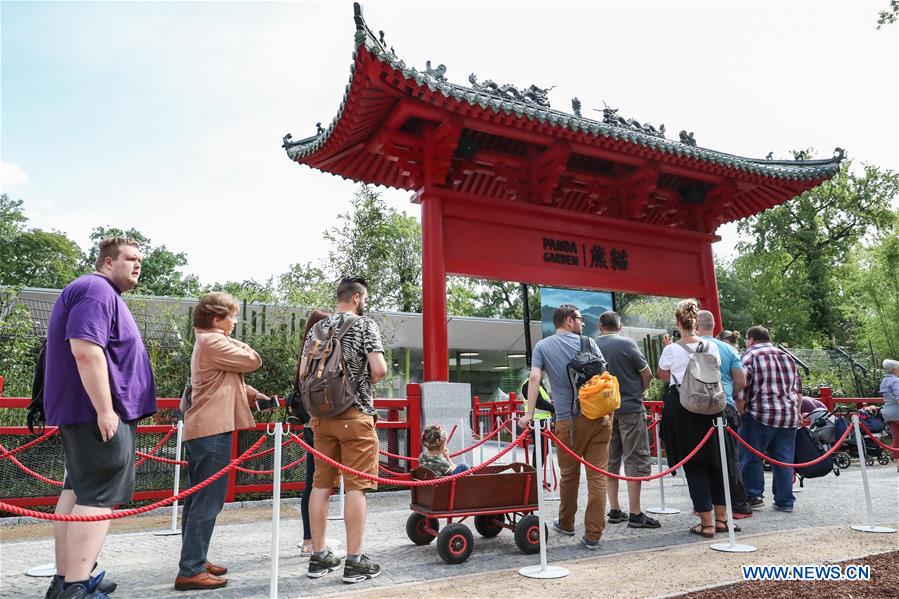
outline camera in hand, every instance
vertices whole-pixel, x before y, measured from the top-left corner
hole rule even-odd
[[[681,331],[677,328],[673,328],[669,333],[671,339],[676,342],[676,341],[680,340],[681,336]]]
[[[266,411],[275,409],[279,407],[279,403],[276,397],[269,398],[256,400],[255,404],[256,410],[261,411]]]

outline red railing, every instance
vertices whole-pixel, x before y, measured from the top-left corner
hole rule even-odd
[[[376,425],[377,430],[386,430],[388,452],[416,457],[420,454],[421,409],[420,392],[418,384],[409,384],[407,388],[407,398],[375,398],[375,407],[383,414],[385,410],[388,417],[379,419]],[[261,475],[259,482],[241,482],[238,471],[233,470],[228,473],[228,488],[226,501],[233,502],[237,496],[252,493],[271,493],[272,481]],[[7,497],[4,490],[0,492],[3,501],[11,505],[26,506],[55,505],[57,495],[48,495],[24,497]],[[138,434],[164,434],[171,430],[173,424],[164,417],[156,416],[151,419],[154,423],[138,425]],[[165,488],[135,491],[134,502],[156,500],[169,497],[172,491],[172,484],[168,484]],[[21,410],[28,407],[30,398],[0,398],[0,410]],[[24,426],[0,426],[0,435],[31,437],[31,432]],[[157,403],[159,410],[174,410],[179,407],[180,398],[158,398]],[[298,491],[305,487],[305,481],[282,481],[282,491]],[[232,436],[232,459],[236,459],[241,453],[240,444],[240,431],[235,431]],[[394,469],[404,467],[404,463],[391,458],[386,465]],[[271,457],[264,462],[255,462],[252,466],[256,468],[271,468]],[[256,433],[266,431],[266,423],[260,423],[255,426]],[[21,443],[8,446],[9,451],[28,441],[28,437]],[[5,464],[0,460],[0,468],[15,467]],[[405,432],[406,443],[402,443],[402,432]],[[56,427],[47,427],[48,432]],[[240,478],[247,477],[245,472]]]

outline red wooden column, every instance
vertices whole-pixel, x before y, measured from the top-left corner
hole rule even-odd
[[[720,309],[719,296],[715,271],[711,242],[703,244],[701,256],[703,283],[706,291],[704,297],[700,299],[702,309],[709,310],[714,315],[715,321],[715,325],[714,334],[717,335],[723,328]]]
[[[424,366],[424,382],[448,381],[449,370],[446,298],[446,273],[443,216],[443,199],[430,190],[419,193],[421,205],[422,225],[422,271],[423,275],[422,314]]]

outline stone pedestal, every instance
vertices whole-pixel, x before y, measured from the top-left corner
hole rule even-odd
[[[470,385],[465,383],[428,382],[420,384],[421,396],[421,411],[422,431],[427,426],[438,423],[446,432],[448,436],[455,426],[456,430],[448,446],[451,454],[474,443],[471,427],[471,394]],[[453,458],[454,463],[464,462],[473,466],[471,451]]]

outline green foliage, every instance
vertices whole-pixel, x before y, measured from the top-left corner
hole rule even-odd
[[[897,18],[899,18],[899,0],[890,0],[889,9],[887,10],[880,11],[878,15],[877,26],[877,30],[881,29],[884,25],[888,25],[896,22]]]
[[[30,397],[35,363],[39,348],[39,339],[32,335],[33,322],[30,310],[23,304],[16,302],[17,291],[11,289],[0,291],[0,373],[4,378],[3,395],[15,397]]]
[[[675,298],[643,296],[637,296],[634,298],[630,298],[623,308],[619,306],[619,312],[622,318],[622,323],[626,326],[657,328],[669,330],[674,327],[674,310],[679,299]]]
[[[299,335],[292,336],[277,332],[273,334],[251,334],[242,339],[260,354],[263,363],[261,368],[245,377],[246,382],[267,395],[276,394],[283,397],[287,395],[292,388],[299,351]]]
[[[290,305],[327,309],[335,303],[335,282],[329,278],[321,267],[315,266],[311,263],[291,265],[288,271],[279,277],[278,295],[281,300]]]
[[[899,174],[866,164],[859,175],[852,174],[849,164],[844,164],[839,173],[830,180],[779,206],[747,219],[739,224],[739,231],[753,240],[738,247],[739,257],[736,262],[736,271],[744,281],[750,281],[755,292],[777,295],[777,304],[790,312],[801,311],[808,314],[808,323],[795,322],[802,316],[792,318],[795,329],[791,333],[806,342],[830,339],[842,343],[848,339],[835,300],[839,293],[838,269],[847,259],[853,247],[870,232],[890,226],[894,217],[889,204],[899,193]],[[753,313],[758,319],[760,313],[753,309]],[[776,306],[768,304],[772,310],[778,310]]]
[[[187,266],[187,255],[182,252],[173,252],[167,249],[165,245],[154,246],[148,238],[136,229],[132,228],[126,231],[115,227],[95,227],[91,234],[92,248],[85,260],[84,270],[93,270],[98,252],[97,244],[100,240],[115,236],[125,236],[137,241],[142,255],[142,270],[139,282],[132,292],[136,293],[163,296],[186,296],[197,295],[201,290],[197,275],[185,275],[181,270]]]
[[[63,234],[58,232],[26,228],[27,218],[24,213],[21,200],[11,200],[7,194],[1,194],[0,199],[0,284],[19,286],[60,288],[82,273],[81,263],[83,258],[80,248]]]

